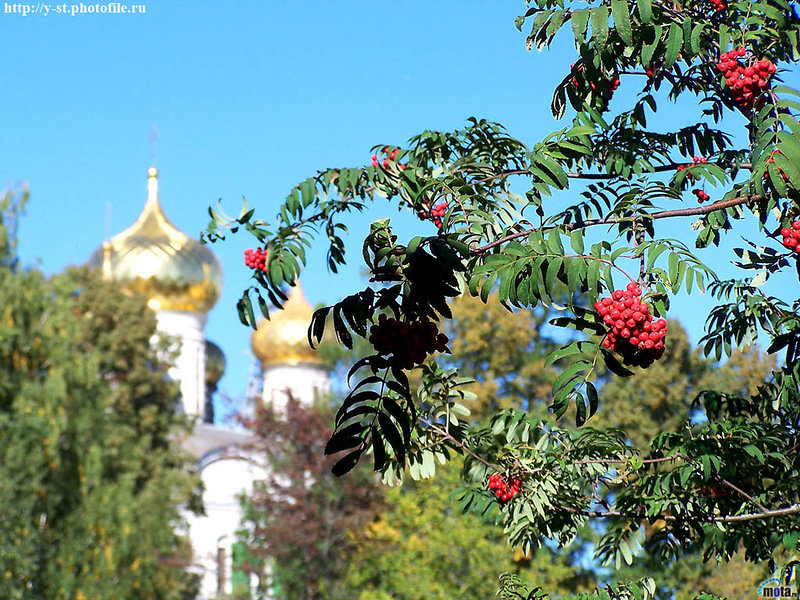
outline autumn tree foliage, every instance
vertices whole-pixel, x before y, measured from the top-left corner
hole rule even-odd
[[[800,302],[797,297],[797,241],[800,236],[800,92],[782,83],[799,58],[800,20],[792,3],[782,0],[716,2],[643,0],[535,0],[516,21],[530,48],[548,49],[558,35],[574,38],[575,57],[549,102],[555,118],[568,121],[542,140],[523,143],[497,124],[473,117],[457,132],[425,131],[404,144],[376,145],[365,167],[324,169],[292,189],[275,219],[266,222],[246,208],[236,220],[213,210],[207,239],[224,237],[226,228],[249,231],[267,258],[238,305],[243,322],[255,324],[254,306],[280,305],[305,263],[305,249],[320,233],[328,245],[328,266],[335,271],[347,258],[341,233],[351,212],[364,209],[375,196],[386,197],[421,220],[419,237],[398,241],[388,217],[374,221],[361,254],[371,277],[369,285],[316,312],[308,330],[311,343],[321,340],[328,321],[343,346],[365,338],[374,350],[351,367],[350,392],[340,406],[326,452],[339,458],[332,470],[341,476],[368,459],[387,481],[432,476],[436,463],[462,453],[468,489],[459,498],[465,511],[500,510],[507,540],[526,552],[547,540],[565,547],[588,522],[604,524],[594,557],[618,568],[633,562],[641,544],[656,558],[669,563],[690,545],[709,560],[728,561],[741,550],[746,560],[766,565],[787,581],[796,581],[794,558],[800,533],[797,448],[800,401]],[[556,306],[560,314],[550,321],[569,341],[550,351],[543,365],[557,370],[548,407],[556,419],[574,419],[578,431],[514,407],[497,407],[486,426],[472,426],[465,418],[466,381],[439,359],[453,341],[441,337],[454,298],[465,292],[486,301],[496,289],[503,304],[525,310]],[[664,423],[664,431],[637,439],[618,429],[591,427],[601,418],[608,371],[616,378],[641,378],[670,352],[670,302],[677,294],[707,294],[717,300],[707,319],[701,347],[708,358],[720,359],[759,336],[777,359],[765,382],[754,389],[688,388],[686,402],[696,408],[690,420]],[[617,582],[599,594],[608,597],[653,597],[655,581]],[[487,488],[490,475],[521,480],[519,493],[504,501]],[[692,107],[678,125],[658,118],[665,102]],[[737,274],[724,278],[716,272],[727,243],[737,244],[730,256]],[[523,593],[510,575],[501,581],[502,598]],[[410,388],[409,371],[420,375],[422,385]],[[667,234],[667,226],[683,231],[679,240]],[[546,591],[525,591],[531,597],[543,597]]]
[[[335,478],[330,471],[335,461],[324,455],[325,443],[332,433],[330,405],[304,406],[292,398],[283,410],[269,405],[258,405],[254,417],[246,423],[253,433],[252,456],[265,466],[266,478],[255,483],[254,488],[243,500],[244,510],[241,537],[253,561],[241,567],[260,576],[258,593],[270,598],[303,599],[338,598],[348,552],[353,543],[351,531],[359,529],[374,516],[382,501],[382,493],[369,470],[359,469],[346,478]]]

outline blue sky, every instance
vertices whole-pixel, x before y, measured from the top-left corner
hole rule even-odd
[[[400,144],[423,129],[453,129],[473,115],[504,123],[515,136],[531,144],[556,127],[549,113],[550,92],[574,59],[574,51],[565,38],[550,55],[524,51],[524,36],[514,29],[513,18],[525,9],[523,0],[396,2],[150,0],[143,15],[17,15],[0,12],[3,96],[0,185],[27,181],[32,198],[20,230],[22,260],[52,273],[85,261],[106,235],[106,213],[109,205],[111,235],[131,225],[142,208],[146,193],[146,169],[151,165],[151,129],[157,127],[156,162],[160,172],[160,197],[167,216],[182,230],[196,236],[207,224],[207,207],[221,199],[229,212],[237,212],[243,194],[262,217],[269,218],[292,186],[322,167],[367,165],[374,144]],[[220,388],[237,398],[245,391],[249,364],[249,330],[238,324],[234,305],[249,276],[241,252],[253,243],[241,236],[214,247],[225,269],[225,293],[208,317],[207,337],[221,345],[228,358],[228,370]],[[324,252],[315,252],[302,282],[311,303],[331,303],[360,285],[357,246],[352,268],[336,279],[325,271]],[[694,299],[684,304],[679,316],[698,326],[702,321]],[[375,213],[352,220],[353,239],[366,230]],[[666,119],[679,118],[681,106],[667,111]],[[404,232],[412,232],[412,219],[404,218]]]

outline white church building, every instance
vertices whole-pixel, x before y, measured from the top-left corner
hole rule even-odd
[[[230,594],[235,577],[234,546],[242,515],[238,496],[252,488],[253,481],[264,477],[263,465],[250,458],[245,449],[248,432],[214,423],[212,396],[225,369],[225,357],[219,347],[204,338],[206,315],[219,299],[223,277],[219,261],[209,248],[177,229],[163,213],[159,199],[157,170],[151,167],[148,171],[148,191],[143,211],[132,226],[108,240],[90,257],[89,264],[102,269],[104,277],[145,295],[157,319],[157,330],[178,343],[169,375],[180,384],[182,411],[196,419],[194,430],[182,443],[195,457],[204,486],[203,500],[206,514],[202,517],[187,512],[188,535],[193,549],[192,568],[201,578],[200,600],[205,600]],[[306,332],[313,310],[298,285],[291,290],[283,311],[277,311],[269,321],[263,320],[251,337],[252,352],[260,362],[263,400],[273,402],[277,409],[285,404],[289,393],[302,402],[311,403],[316,395],[329,392],[329,375],[307,342]]]

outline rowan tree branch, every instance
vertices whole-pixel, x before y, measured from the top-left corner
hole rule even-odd
[[[767,508],[750,495],[726,479],[720,478],[719,480],[721,484],[730,489],[734,491],[752,503],[762,511],[762,513],[768,512]]]
[[[651,220],[680,217],[706,215],[716,211],[723,210],[735,206],[746,204],[764,199],[761,195],[747,195],[716,202],[705,206],[681,209],[664,210],[641,217]],[[505,236],[485,245],[470,249],[471,254],[483,254],[488,250],[513,240],[524,237],[540,229],[553,229],[557,227],[553,225],[548,227],[527,229]],[[591,219],[578,222],[565,224],[563,229],[567,232],[598,225],[628,222],[630,218],[606,217],[599,219]]]
[[[768,510],[758,513],[748,513],[737,515],[721,515],[705,517],[701,516],[685,515],[678,516],[666,514],[649,516],[642,514],[632,514],[614,510],[606,511],[587,511],[565,506],[555,505],[555,509],[592,518],[626,518],[634,520],[655,519],[662,519],[666,521],[679,521],[683,520],[719,523],[738,523],[792,515],[800,513],[800,503],[777,509]]]

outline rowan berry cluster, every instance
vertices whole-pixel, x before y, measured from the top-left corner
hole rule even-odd
[[[769,79],[776,71],[776,66],[769,59],[763,58],[757,61],[752,58],[745,64],[740,60],[746,57],[747,51],[743,46],[721,55],[717,68],[723,75],[732,99],[742,108],[746,110],[752,109],[765,88],[769,86]]]
[[[706,164],[707,160],[705,157],[695,155],[691,164],[687,165],[678,165],[676,170],[679,172],[685,169],[689,169],[700,164]],[[690,169],[686,174],[686,178],[690,180],[695,179]]]
[[[721,12],[725,10],[727,7],[727,5],[724,0],[710,0],[710,2],[712,6],[717,12]]]
[[[442,217],[444,217],[446,213],[448,205],[448,201],[442,201],[434,206],[431,210],[431,216],[433,221],[437,228],[441,230],[443,225],[442,222]]]
[[[520,479],[516,478],[511,478],[507,481],[499,474],[491,474],[488,479],[488,488],[493,491],[493,492],[498,499],[505,502],[513,498],[519,493],[521,485]]]
[[[700,189],[696,189],[691,192],[697,197],[697,201],[698,203],[702,203],[710,198],[709,194],[708,194],[704,191]]]
[[[394,162],[396,159],[399,149],[395,148],[390,150],[389,146],[384,146],[381,150],[382,155],[383,154],[387,156],[381,161],[376,153],[371,156],[371,163],[373,167],[381,167],[387,170],[394,170]],[[403,172],[408,166],[404,164],[400,164],[396,166]]]
[[[632,281],[624,290],[614,290],[611,296],[600,299],[594,305],[598,313],[603,317],[603,321],[610,329],[602,343],[603,347],[607,348],[622,355],[625,364],[643,367],[647,367],[663,355],[667,324],[664,319],[654,320],[648,305],[641,301],[641,287]]]
[[[399,321],[394,318],[388,318],[386,314],[380,314],[378,323],[370,328],[369,341],[380,355],[391,355],[392,362],[404,369],[410,369],[424,362],[427,355],[436,352],[443,352],[447,350],[448,337],[444,334],[439,332],[435,323],[426,319],[407,322]]]
[[[250,268],[264,272],[266,272],[266,266],[267,254],[266,250],[249,248],[244,251],[245,263]]]
[[[795,220],[791,225],[791,227],[783,227],[780,232],[783,239],[783,245],[793,251],[800,256],[800,221]]]
[[[442,201],[431,208],[429,203],[423,202],[422,207],[417,210],[417,215],[420,219],[425,220],[431,219],[438,229],[442,229],[443,225],[442,218],[446,213],[448,205],[448,201]]]

